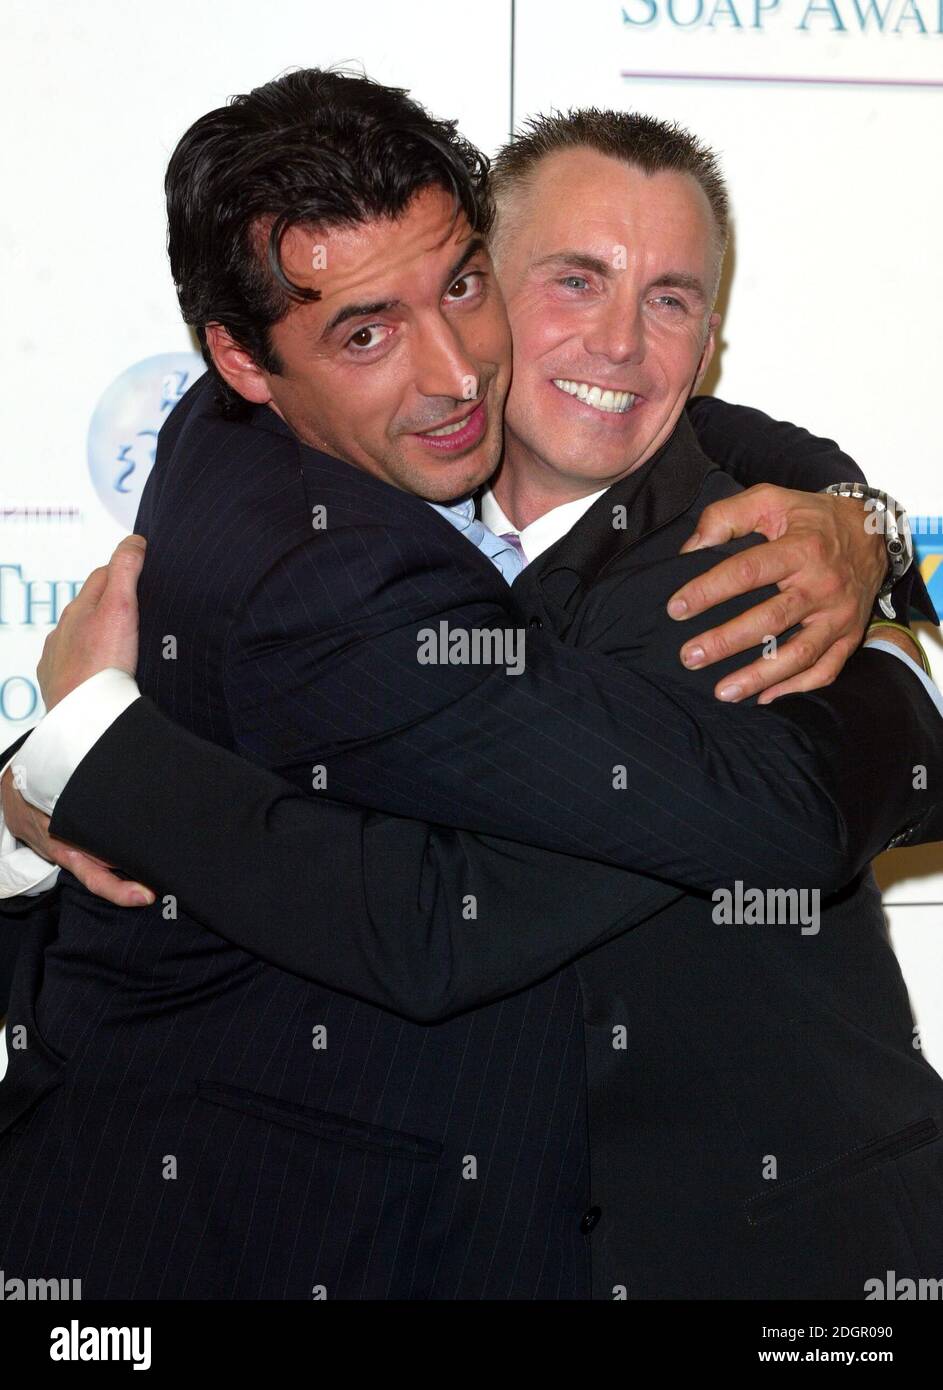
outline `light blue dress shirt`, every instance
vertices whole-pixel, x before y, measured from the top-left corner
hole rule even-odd
[[[522,571],[524,562],[519,550],[508,540],[498,536],[492,531],[476,516],[474,498],[468,498],[450,507],[430,502],[431,506],[461,533],[491,561],[510,585]]]

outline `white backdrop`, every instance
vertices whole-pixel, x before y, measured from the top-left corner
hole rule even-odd
[[[922,539],[922,563],[938,605],[943,607],[943,485],[934,413],[941,372],[943,178],[938,145],[943,126],[943,0],[582,0],[577,10],[558,1],[361,0],[344,8],[318,0],[167,0],[151,10],[118,0],[6,0],[0,21],[3,209],[0,224],[5,320],[1,337],[5,448],[0,460],[0,735],[6,744],[41,712],[32,674],[47,626],[89,570],[103,561],[121,534],[147,472],[163,387],[167,410],[192,361],[152,359],[194,350],[179,316],[166,262],[162,183],[167,158],[181,133],[199,114],[295,65],[359,62],[371,76],[405,86],[490,152],[527,113],[587,103],[639,109],[687,123],[721,152],[735,202],[735,244],[724,292],[725,330],[712,389],[837,438],[870,475],[938,529]],[[879,866],[894,937],[931,1058],[943,1068],[943,855],[934,850],[905,852]]]

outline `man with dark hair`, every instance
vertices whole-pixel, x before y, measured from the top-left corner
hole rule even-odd
[[[0,1092],[8,1143],[3,1158],[3,1267],[68,1260],[93,1296],[566,1297],[601,1295],[778,1290],[784,1278],[844,1289],[872,1253],[905,1260],[907,1234],[888,1230],[887,1162],[934,1140],[941,1081],[909,1048],[909,1012],[879,935],[866,860],[889,840],[934,834],[937,808],[901,771],[920,755],[934,778],[943,765],[934,701],[895,651],[859,653],[833,687],[763,710],[714,702],[698,668],[680,671],[664,606],[680,581],[700,576],[711,552],[675,553],[704,505],[736,492],[686,434],[682,407],[705,361],[714,237],[687,172],[649,176],[602,155],[618,195],[579,203],[630,256],[607,286],[599,245],[542,248],[535,265],[508,261],[513,304],[527,343],[531,307],[542,295],[548,324],[543,380],[576,413],[544,459],[533,451],[529,356],[504,462],[491,503],[512,509],[518,535],[500,541],[461,500],[493,472],[510,363],[504,311],[465,185],[482,174],[415,113],[391,141],[389,107],[374,125],[368,87],[311,114],[306,139],[330,146],[311,193],[330,182],[343,206],[252,193],[236,215],[254,238],[241,290],[227,203],[211,176],[236,144],[251,174],[290,142],[304,90],[324,101],[323,73],[266,88],[190,132],[171,167],[201,190],[220,226],[191,254],[170,230],[175,276],[210,279],[245,307],[266,267],[293,301],[253,355],[227,319],[205,319],[206,345],[219,378],[253,407],[247,421],[224,420],[201,382],[167,422],[139,520],[149,545],[141,582],[140,657],[120,569],[94,575],[47,646],[40,673],[50,714],[21,752],[28,796],[44,799],[30,761],[69,717],[116,699],[125,710],[103,737],[79,733],[51,829],[157,884],[164,896],[137,916],[98,901],[70,874],[40,906],[9,1019],[25,1038]],[[869,1187],[874,1243],[839,1262],[782,1266],[782,1232],[758,1240],[728,1219],[759,1187],[744,1114],[792,1172],[883,1126],[834,1180],[886,1166]],[[815,1132],[799,1132],[788,1095],[765,1111],[755,1096],[770,1060],[748,981],[768,1007],[811,1019],[834,1082],[858,1075],[870,1093],[856,1114],[814,1096]],[[751,884],[830,892],[821,950],[786,922],[759,938],[712,929],[705,893],[743,875]],[[551,156],[532,171],[526,240],[555,237]],[[476,633],[513,638],[527,631],[525,663],[467,659]],[[743,1066],[740,1120],[704,1088],[736,1058]],[[530,528],[556,509],[559,540],[521,574]],[[877,738],[867,771],[883,795],[865,797],[860,745],[885,728],[891,707],[896,741]],[[44,1171],[67,1155],[70,1188],[51,1196]],[[606,381],[571,376],[579,343]],[[73,868],[83,866],[39,827],[35,842]],[[672,1173],[682,1193],[680,1227],[670,1208]],[[616,473],[610,434],[629,440]]]
[[[404,91],[338,72],[311,69],[292,72],[199,119],[180,141],[169,162],[165,181],[170,266],[184,320],[194,327],[218,390],[218,404],[225,418],[248,418],[252,404],[218,372],[206,326],[225,324],[228,336],[269,374],[284,376],[286,365],[270,333],[294,305],[319,301],[319,288],[294,281],[283,254],[287,234],[399,217],[417,191],[433,186],[450,191],[470,230],[484,241],[491,229],[494,213],[488,179],[488,160],[457,131],[455,123],[436,119],[413,102]],[[299,263],[303,280],[320,267],[324,248],[309,247]]]

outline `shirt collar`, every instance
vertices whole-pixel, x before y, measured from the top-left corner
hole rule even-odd
[[[476,515],[474,498],[470,496],[448,505],[432,502],[427,504],[451,521],[460,532],[466,532],[472,527],[476,519]]]
[[[604,488],[587,496],[570,501],[553,508],[519,531],[507,516],[495,497],[491,488],[487,488],[481,496],[480,512],[483,523],[498,536],[509,533],[517,534],[526,560],[531,562],[565,535],[583,515],[608,489]]]

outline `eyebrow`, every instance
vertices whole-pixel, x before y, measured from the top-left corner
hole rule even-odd
[[[334,314],[326,326],[321,336],[325,338],[339,326],[350,319],[375,315],[399,308],[402,302],[400,299],[388,299],[358,304],[354,303],[345,305]],[[485,243],[482,237],[473,237],[464,250],[450,268],[444,280],[447,287],[459,274],[468,261],[485,248]]]
[[[594,273],[605,275],[611,274],[613,266],[602,258],[573,250],[562,250],[543,257],[532,263],[532,268],[536,269],[553,264],[560,265],[564,264]]]
[[[673,288],[685,290],[699,298],[705,302],[707,297],[704,286],[699,278],[686,272],[674,271],[669,271],[657,277],[648,288]]]
[[[389,311],[400,306],[401,301],[397,299],[392,299],[360,304],[349,304],[338,310],[326,326],[322,334],[322,338],[327,336],[343,323],[354,318],[369,316]]]
[[[573,250],[562,250],[543,257],[533,263],[532,268],[536,269],[549,265],[567,266],[608,277],[614,273],[614,268],[611,263],[600,257]],[[670,270],[661,274],[649,284],[648,288],[673,288],[685,290],[706,302],[706,292],[699,278],[686,272]]]

